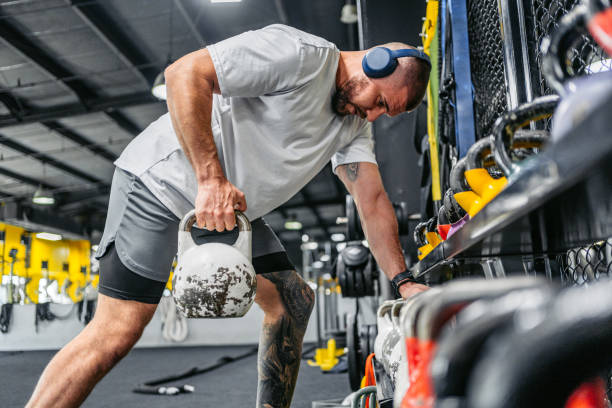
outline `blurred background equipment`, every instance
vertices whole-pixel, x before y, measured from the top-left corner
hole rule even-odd
[[[608,408],[612,389],[610,277],[612,270],[612,115],[612,5],[609,0],[319,0],[204,1],[194,0],[20,0],[0,2],[0,355],[3,367],[0,382],[13,391],[0,397],[0,406],[22,406],[45,362],[92,319],[95,312],[99,267],[94,257],[104,224],[114,161],[128,143],[165,110],[163,69],[181,56],[244,31],[276,23],[287,24],[329,39],[342,50],[366,49],[383,42],[402,41],[422,47],[433,63],[425,102],[412,112],[373,122],[377,161],[386,191],[394,207],[407,270],[432,288],[407,300],[395,299],[387,278],[372,256],[354,201],[328,165],[295,196],[265,217],[281,240],[299,273],[316,293],[316,304],[305,338],[304,355],[293,407],[503,407]],[[255,406],[256,358],[253,350],[263,315],[256,305],[241,320],[186,321],[170,297],[173,271],[163,299],[134,352],[99,387],[87,402],[93,406],[126,404],[126,398],[142,398],[119,385],[142,383],[142,371],[166,376],[137,387],[137,392],[174,394],[181,405],[200,404],[204,395],[208,405]],[[188,375],[213,370],[216,376],[192,377],[194,388],[172,383]],[[32,367],[23,377],[10,374]],[[193,366],[194,354],[204,365]]]

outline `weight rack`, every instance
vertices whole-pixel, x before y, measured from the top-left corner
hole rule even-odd
[[[480,275],[490,278],[512,274],[540,275],[559,280],[565,285],[584,284],[612,272],[612,183],[612,139],[600,136],[612,128],[609,112],[610,100],[607,113],[604,105],[578,126],[558,144],[552,145],[542,153],[530,158],[522,164],[521,171],[501,193],[452,237],[439,245],[411,269],[416,276],[432,283],[468,275]],[[474,85],[475,130],[478,139],[488,135],[496,118],[507,111],[538,96],[552,93],[542,74],[542,41],[558,27],[559,20],[577,4],[579,0],[466,0],[472,81]],[[612,63],[590,37],[584,35],[566,56],[575,75],[590,74],[595,64],[610,70]],[[439,140],[453,140],[453,135],[443,133],[453,130],[454,126],[440,126]],[[439,123],[454,122],[452,117],[444,117],[445,113],[454,111],[441,106]],[[550,128],[550,120],[533,126]]]

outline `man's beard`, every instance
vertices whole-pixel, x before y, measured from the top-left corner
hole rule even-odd
[[[332,108],[335,113],[341,116],[345,116],[351,113],[347,110],[347,106],[355,96],[357,94],[367,85],[367,81],[363,78],[351,78],[341,87],[337,89],[332,98]],[[357,105],[353,104],[358,115],[362,116],[360,108]]]

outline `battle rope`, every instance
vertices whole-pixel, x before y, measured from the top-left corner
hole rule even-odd
[[[133,392],[137,393],[161,395],[176,395],[180,393],[192,393],[196,389],[191,385],[186,384],[178,386],[158,386],[160,385],[169,382],[183,379],[213,371],[226,365],[257,354],[259,348],[255,347],[246,352],[235,356],[225,356],[218,359],[217,362],[209,366],[198,368],[200,367],[194,367],[182,373],[148,381],[134,388]]]
[[[5,333],[7,333],[9,329],[12,313],[12,307],[13,307],[12,303],[6,303],[1,306],[0,313],[0,332]]]
[[[162,322],[162,335],[165,340],[173,342],[181,342],[185,340],[188,334],[188,327],[186,318],[179,313],[175,303],[171,297],[168,296],[161,299],[159,306],[161,320]]]

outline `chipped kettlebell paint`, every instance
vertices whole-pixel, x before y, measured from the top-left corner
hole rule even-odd
[[[220,318],[241,317],[249,310],[254,300],[256,292],[256,278],[254,269],[251,263],[251,228],[248,219],[241,212],[236,212],[236,217],[239,229],[239,234],[234,246],[220,243],[210,243],[198,245],[192,239],[190,231],[195,221],[195,211],[191,211],[182,220],[179,228],[177,264],[173,278],[172,293],[178,310],[188,318]]]

